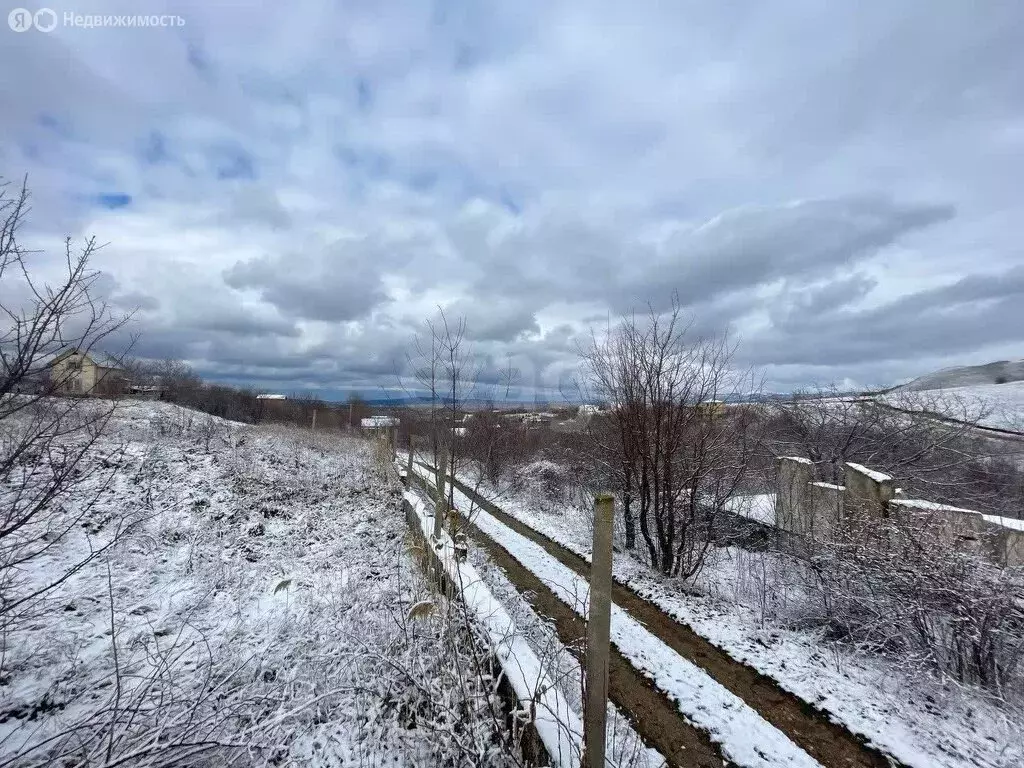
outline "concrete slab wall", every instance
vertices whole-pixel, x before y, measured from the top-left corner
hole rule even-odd
[[[845,478],[844,509],[847,514],[863,514],[871,518],[885,517],[888,513],[888,503],[895,495],[895,485],[892,477],[852,462],[847,462],[845,466]]]
[[[827,538],[833,535],[839,526],[843,518],[845,487],[830,483],[820,482],[811,482],[808,487],[807,499],[809,528],[807,534],[816,538]]]
[[[1010,530],[1007,534],[1007,540],[1005,550],[1006,565],[1013,566],[1024,567],[1024,531],[1014,530]]]
[[[999,553],[1004,563],[1009,566],[1024,567],[1024,520],[1015,519],[989,515],[981,515],[985,524],[999,531],[1001,547]]]
[[[918,499],[900,499],[892,499],[889,505],[890,515],[910,525],[923,546],[930,544],[941,546],[953,545],[960,550],[999,559],[1002,546],[998,539],[998,532],[990,529],[984,522],[981,514],[975,511]]]
[[[802,533],[809,527],[807,520],[808,512],[807,497],[809,484],[813,479],[813,461],[800,457],[778,457],[778,482],[776,512],[776,527],[791,533]]]
[[[845,486],[814,481],[814,465],[810,460],[800,457],[778,457],[778,481],[775,510],[775,527],[797,539],[820,540],[829,538],[851,514],[878,519],[895,516],[907,519],[920,531],[923,544],[931,537],[936,545],[954,543],[958,549],[977,553],[1000,565],[1024,567],[1024,521],[983,514],[977,511],[918,499],[908,499],[895,486],[891,476],[852,462],[845,464]]]

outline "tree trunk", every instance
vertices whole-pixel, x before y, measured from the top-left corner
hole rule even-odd
[[[632,496],[632,474],[627,466],[624,471],[623,514],[625,537],[625,546],[627,551],[633,551],[635,547],[636,530],[635,529],[635,521],[632,506],[633,497]]]

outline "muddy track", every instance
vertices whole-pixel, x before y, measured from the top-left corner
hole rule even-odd
[[[700,667],[827,768],[847,768],[854,767],[889,768],[902,764],[865,743],[864,739],[830,720],[828,715],[780,687],[775,681],[736,659],[695,632],[688,626],[673,619],[652,603],[618,582],[613,582],[613,601],[679,654]],[[457,479],[454,485],[503,524],[537,544],[563,564],[586,578],[591,564],[578,555],[541,534],[505,512]]]
[[[685,719],[671,699],[655,687],[612,644],[609,656],[609,697],[648,747],[654,748],[664,757],[669,765],[681,768],[723,768],[726,764],[717,748],[702,731],[695,728]],[[561,643],[582,663],[586,632],[584,620],[565,603],[534,574],[526,568],[507,551],[463,517],[464,528],[475,543],[484,550],[539,615],[552,621]],[[422,478],[415,477],[414,481],[423,486]]]
[[[673,701],[655,687],[612,645],[609,656],[609,695],[612,701],[627,718],[645,744],[657,750],[673,766],[683,767],[718,768],[725,764],[717,749],[704,734],[686,721]],[[553,621],[560,641],[582,663],[582,649],[586,632],[584,621],[537,577],[522,565],[503,548],[470,523],[466,527],[472,538],[502,570],[538,614]]]

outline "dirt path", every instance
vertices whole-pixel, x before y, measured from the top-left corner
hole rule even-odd
[[[657,750],[671,766],[709,768],[720,768],[725,764],[720,754],[704,733],[696,729],[684,719],[674,702],[654,687],[612,645],[609,661],[609,695],[612,701],[629,720],[634,729],[647,745]],[[553,621],[561,643],[582,662],[582,647],[586,632],[584,621],[537,577],[522,565],[503,548],[470,523],[466,527],[471,537],[505,573],[514,586],[528,601],[538,614]]]
[[[664,757],[669,765],[680,768],[723,768],[726,764],[717,748],[703,732],[695,728],[683,717],[675,703],[653,685],[612,645],[609,657],[609,697],[647,746],[654,748]],[[469,521],[464,521],[466,531],[475,543],[482,548],[539,615],[553,622],[560,641],[581,663],[586,633],[584,620],[535,575],[498,544]],[[412,479],[422,487],[426,484],[415,475]]]
[[[831,721],[828,715],[783,689],[773,680],[734,658],[696,633],[689,627],[669,617],[655,605],[616,581],[613,586],[613,601],[679,654],[704,670],[827,768],[849,768],[853,766],[889,768],[900,763],[866,744],[862,738]],[[503,524],[537,544],[564,565],[586,578],[590,565],[584,559],[514,518],[458,480],[454,485]],[[502,548],[491,542],[488,550]],[[650,685],[641,677],[641,685]]]

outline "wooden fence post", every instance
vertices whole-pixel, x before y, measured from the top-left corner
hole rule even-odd
[[[612,545],[614,497],[611,493],[601,493],[594,498],[594,522],[585,667],[586,671],[586,683],[584,709],[584,744],[583,765],[587,768],[605,768],[605,750],[610,630],[610,618],[612,575]]]
[[[435,481],[437,492],[437,499],[435,505],[434,536],[439,539],[443,530],[443,519],[446,513],[445,472],[445,467],[447,462],[445,449],[442,444],[439,455],[436,459],[438,465],[435,469]]]

